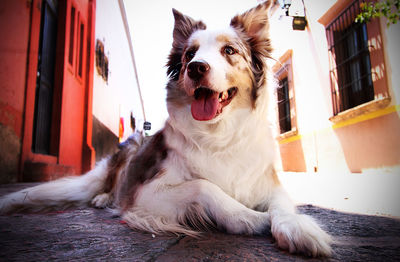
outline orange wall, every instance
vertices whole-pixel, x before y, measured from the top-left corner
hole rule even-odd
[[[370,120],[361,122],[353,125],[335,129],[335,134],[338,138],[343,151],[345,160],[350,171],[355,172],[360,172],[364,169],[400,165],[400,119],[397,113],[392,113]]]
[[[301,141],[299,140],[289,143],[281,144],[280,147],[280,151],[282,162],[282,166],[283,170],[288,170],[298,172],[302,172],[306,171],[307,167],[306,168],[305,158],[303,150]]]
[[[288,171],[311,171],[315,170],[322,171],[347,171],[359,173],[366,169],[387,167],[400,165],[400,118],[397,112],[389,112],[380,116],[366,120],[340,127],[333,127],[329,129],[324,129],[314,132],[293,137],[280,142],[280,150],[283,170]],[[395,109],[387,111],[395,111]]]

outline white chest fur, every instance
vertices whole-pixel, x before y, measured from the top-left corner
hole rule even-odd
[[[217,185],[229,195],[250,208],[254,208],[269,195],[270,181],[267,177],[269,172],[273,172],[273,168],[275,159],[275,144],[268,123],[261,120],[254,115],[247,115],[242,126],[234,129],[227,127],[221,127],[209,133],[205,132],[203,128],[201,133],[192,126],[186,126],[183,132],[176,132],[177,128],[165,128],[167,145],[174,151],[173,156],[169,161],[174,162],[173,165],[178,166],[175,172],[179,172],[182,179],[193,179],[200,178],[205,179]],[[170,162],[167,166],[171,167]]]

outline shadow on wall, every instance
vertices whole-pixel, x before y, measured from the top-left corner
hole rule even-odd
[[[363,169],[372,168],[377,168],[387,166],[394,166],[400,164],[400,120],[398,114],[395,112],[390,114],[352,125],[336,129],[335,128],[335,133],[340,141],[349,170],[356,173],[362,172]]]
[[[93,117],[93,128],[92,143],[94,150],[95,148],[96,162],[107,156],[116,152],[118,144],[118,137],[109,129],[103,124],[94,116]]]

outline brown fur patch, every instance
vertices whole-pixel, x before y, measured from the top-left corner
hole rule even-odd
[[[121,149],[112,155],[108,162],[107,169],[107,177],[104,185],[103,192],[106,193],[114,193],[118,179],[118,177],[129,159],[129,155],[136,152],[140,146],[139,142],[132,138],[128,138],[126,141],[118,146],[119,149]]]
[[[227,35],[221,34],[217,36],[216,40],[221,43],[226,43],[230,42],[231,38]]]
[[[236,84],[235,77],[232,73],[226,73],[225,76],[225,78],[228,82],[228,86],[234,86]]]
[[[199,41],[196,39],[192,40],[189,44],[189,46],[186,46],[185,51],[185,52],[189,50],[196,52],[199,49],[200,45]]]
[[[238,92],[236,96],[231,103],[232,108],[248,108],[252,106],[252,94],[253,76],[250,68],[245,62],[241,61],[243,67],[236,67],[230,72],[225,75],[227,81],[229,86],[234,86],[239,87]]]
[[[221,34],[216,37],[216,41],[220,43],[221,43],[222,48],[221,49],[221,55],[225,57],[228,63],[233,67],[237,66],[240,62],[240,60],[238,56],[242,57],[245,61],[248,61],[247,57],[248,49],[250,49],[246,46],[245,42],[240,40],[236,38],[232,38],[231,36],[223,34]],[[233,55],[230,55],[226,54],[224,50],[227,45],[231,46],[238,52]]]
[[[104,187],[104,193],[109,193],[115,190],[116,183],[117,181],[117,177],[119,173],[122,166],[124,166],[124,165],[127,160],[127,151],[126,149],[122,149],[113,155],[109,161],[106,181]]]
[[[235,57],[231,55],[229,55],[223,54],[228,63],[233,67],[237,66],[239,62],[239,60],[237,59],[235,59]]]
[[[131,159],[126,168],[124,176],[121,177],[120,188],[120,193],[118,197],[118,203],[122,210],[126,210],[133,205],[137,191],[140,186],[154,178],[157,175],[161,174],[162,163],[167,157],[168,153],[168,149],[166,146],[163,133],[160,131],[153,136],[139,151],[135,157]]]

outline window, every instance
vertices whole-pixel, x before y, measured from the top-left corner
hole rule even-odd
[[[278,108],[278,116],[280,131],[281,134],[287,132],[291,130],[291,121],[290,106],[289,91],[289,87],[288,78],[286,77],[279,81],[279,86],[277,90]]]
[[[77,80],[82,81],[84,80],[86,60],[86,54],[87,50],[85,50],[86,46],[86,36],[87,32],[85,31],[86,23],[84,13],[83,14],[76,6],[75,7],[73,1],[69,9],[70,15],[69,27],[68,34],[69,32],[68,53],[68,68],[70,73],[74,75]]]
[[[73,64],[74,52],[75,27],[75,8],[73,7],[71,8],[70,27],[70,31],[69,38],[70,36],[69,43],[69,52],[68,59],[69,63],[72,67]]]
[[[374,99],[374,89],[371,70],[371,64],[368,40],[368,31],[367,24],[354,22],[355,18],[360,12],[360,6],[361,0],[355,1],[337,16],[326,28],[330,58],[330,71],[333,112],[334,115],[370,101]]]
[[[278,82],[277,92],[276,96],[277,102],[277,115],[279,127],[280,138],[283,138],[297,134],[296,121],[295,103],[293,85],[292,60],[292,50],[289,50],[281,56],[279,60],[273,67],[273,71]]]
[[[79,46],[79,60],[78,71],[78,75],[81,79],[82,78],[83,56],[84,34],[84,25],[82,22],[80,25],[80,29]]]

